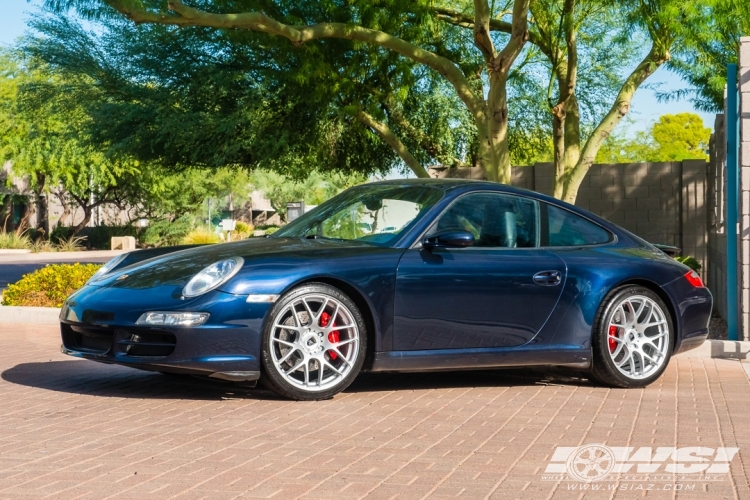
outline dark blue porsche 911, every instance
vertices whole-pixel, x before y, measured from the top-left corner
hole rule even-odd
[[[351,188],[284,227],[270,237],[202,247],[141,250],[119,256],[106,264],[88,284],[68,298],[61,312],[63,352],[79,357],[153,371],[202,375],[230,381],[260,381],[285,397],[303,400],[325,399],[345,389],[362,370],[399,372],[552,365],[572,367],[603,384],[616,387],[641,387],[661,376],[672,354],[699,346],[707,337],[712,297],[697,274],[634,235],[590,213],[550,197],[489,182],[452,180],[383,181]]]

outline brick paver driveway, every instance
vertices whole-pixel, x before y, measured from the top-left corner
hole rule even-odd
[[[279,400],[267,392],[189,378],[148,373],[66,357],[59,353],[59,338],[54,327],[1,326],[0,339],[0,498],[130,498],[134,499],[201,498],[460,498],[750,498],[750,384],[738,361],[689,358],[673,359],[661,381],[644,390],[609,390],[572,377],[528,371],[510,371],[362,376],[351,389],[329,401],[306,403]],[[683,491],[675,493],[673,481],[654,482],[632,481],[585,483],[542,479],[556,446],[576,446],[599,442],[612,447],[740,447],[727,475],[718,475],[718,480],[685,482]]]

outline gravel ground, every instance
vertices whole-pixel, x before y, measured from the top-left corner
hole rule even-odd
[[[709,326],[709,339],[723,340],[727,340],[727,325],[725,321],[721,318],[717,316],[711,318]]]

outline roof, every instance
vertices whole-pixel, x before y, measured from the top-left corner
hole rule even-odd
[[[367,184],[390,185],[422,185],[435,187],[447,190],[457,187],[470,185],[475,186],[484,184],[496,187],[510,187],[501,184],[484,180],[461,179],[447,178],[410,178],[406,179],[395,179],[372,182]]]
[[[409,179],[396,179],[367,183],[367,185],[377,184],[380,185],[418,185],[435,187],[444,191],[465,187],[484,187],[493,188],[497,190],[511,193],[524,194],[530,194],[536,197],[545,198],[550,198],[538,192],[515,187],[508,185],[485,180],[446,178],[441,178],[437,179],[433,178],[411,178]]]

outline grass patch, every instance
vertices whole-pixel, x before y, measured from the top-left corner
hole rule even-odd
[[[10,232],[0,231],[0,249],[30,249],[32,245],[31,240],[28,235],[24,233],[18,236],[15,232]]]

